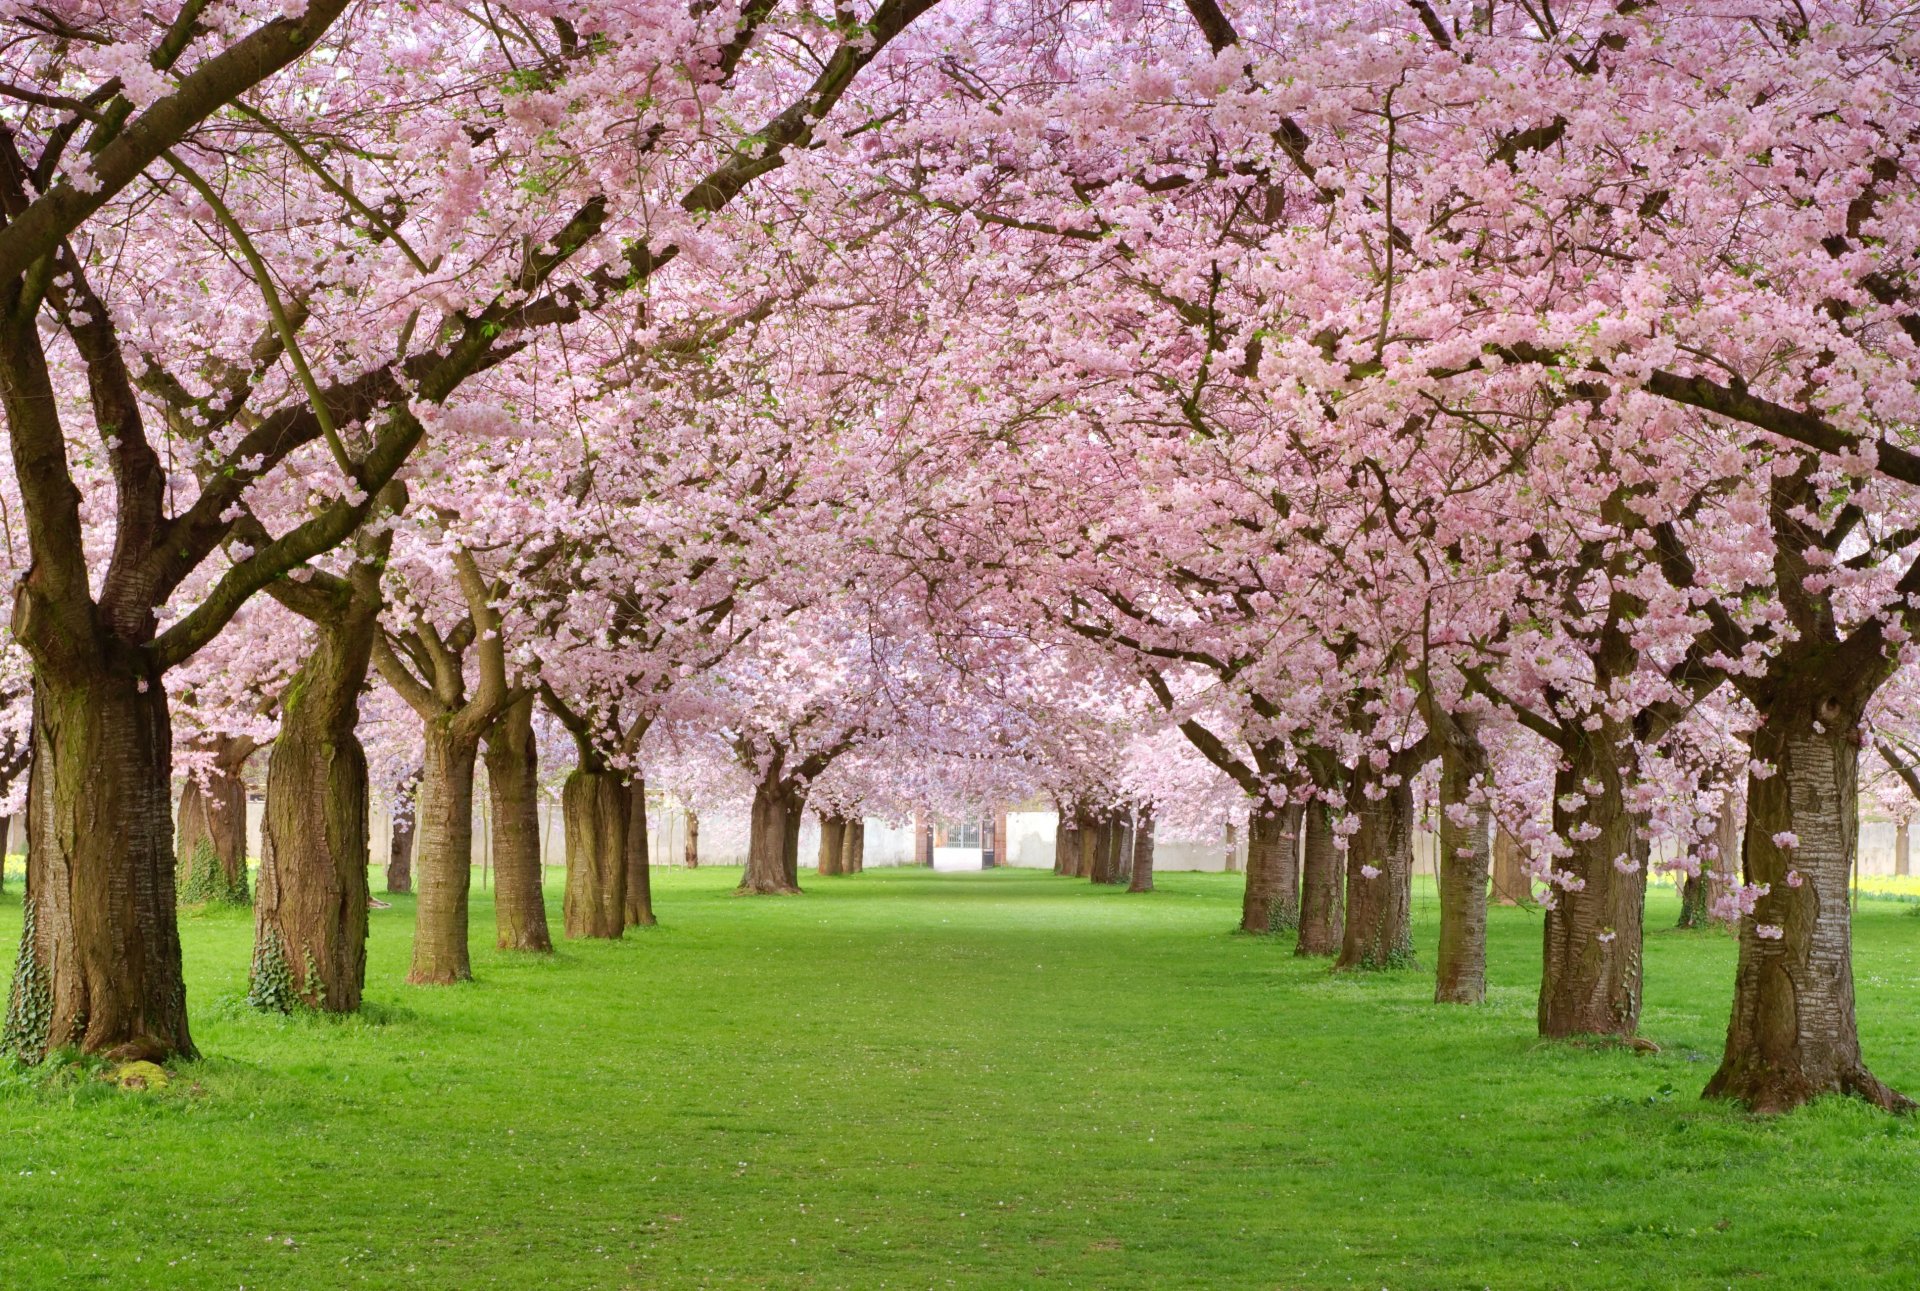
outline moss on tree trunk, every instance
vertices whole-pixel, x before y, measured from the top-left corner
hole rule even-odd
[[[1263,802],[1256,802],[1249,814],[1247,864],[1240,931],[1259,935],[1294,930],[1299,923],[1299,810],[1295,807],[1274,808]]]

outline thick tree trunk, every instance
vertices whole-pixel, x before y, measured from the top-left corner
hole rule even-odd
[[[160,1059],[196,1056],[188,1028],[175,906],[170,733],[166,696],[158,678],[138,675],[130,662],[111,660],[76,677],[34,679],[33,763],[29,775],[29,850],[23,912],[26,921],[0,1040],[0,1051],[38,1062],[51,1049],[69,1046],[122,1059]]]
[[[848,822],[838,815],[821,814],[820,819],[820,835],[817,859],[817,872],[823,876],[836,876],[845,872],[843,868],[845,837]]]
[[[799,892],[797,882],[788,875],[785,858],[788,817],[788,796],[784,786],[776,780],[769,779],[757,784],[751,812],[747,865],[739,888],[740,892],[758,894],[791,894]]]
[[[386,846],[386,889],[392,893],[408,893],[413,890],[413,822],[419,799],[420,779],[417,775],[405,785],[405,789],[387,809],[394,833]]]
[[[1723,1062],[1705,1090],[1706,1096],[1738,1099],[1761,1114],[1790,1110],[1824,1094],[1852,1094],[1894,1111],[1914,1106],[1865,1069],[1858,1038],[1851,966],[1849,882],[1858,842],[1858,716],[1821,695],[1790,692],[1762,710],[1763,721],[1752,736],[1754,759],[1772,764],[1774,775],[1749,779],[1743,868],[1746,884],[1767,887],[1741,928],[1734,1001]]]
[[[1076,872],[1079,843],[1073,817],[1064,809],[1060,810],[1056,828],[1053,871],[1057,876],[1069,876]]]
[[[698,829],[699,823],[697,813],[690,809],[685,814],[684,865],[689,869],[697,869],[699,865]]]
[[[552,948],[543,891],[544,870],[540,851],[538,767],[532,720],[534,699],[530,692],[507,707],[485,736],[485,763],[487,768],[495,884],[496,936],[499,949],[548,953]]]
[[[644,779],[636,773],[630,780],[626,861],[625,923],[632,927],[654,927],[657,922],[651,899],[651,864],[647,834],[646,789]]]
[[[418,984],[444,984],[472,979],[468,944],[473,832],[473,791],[478,739],[457,732],[449,718],[432,718],[423,723],[423,773],[416,804],[418,901],[412,963],[407,981]]]
[[[856,815],[846,819],[843,835],[841,871],[845,874],[856,874],[864,872],[864,816]]]
[[[1484,801],[1468,802],[1476,777],[1484,772],[1484,759],[1472,731],[1461,729],[1458,741],[1443,740],[1439,801],[1437,882],[1440,905],[1440,930],[1436,961],[1436,1002],[1477,1004],[1484,1001],[1488,888],[1491,860],[1489,835],[1490,813]]]
[[[1619,759],[1629,745],[1629,733],[1609,723],[1565,749],[1555,783],[1554,829],[1572,850],[1555,864],[1572,875],[1572,885],[1554,883],[1543,923],[1544,953],[1538,1012],[1539,1034],[1551,1038],[1588,1034],[1632,1037],[1637,1029],[1642,987],[1642,927],[1646,881],[1646,850],[1643,834],[1624,805]]]
[[[1410,778],[1418,763],[1402,755],[1393,759],[1388,774],[1399,782],[1388,787],[1380,783],[1383,778],[1365,769],[1355,772],[1348,808],[1359,816],[1360,829],[1350,836],[1346,868],[1346,915],[1342,946],[1336,969],[1376,969],[1407,966],[1414,961],[1410,924],[1413,806]],[[1369,784],[1378,786],[1382,796],[1373,799],[1364,791]]]
[[[563,908],[564,932],[568,938],[620,939],[625,925],[627,832],[629,827],[629,787],[625,777],[614,771],[582,764],[570,774],[563,788],[563,803],[566,861],[566,880]]]
[[[1492,860],[1492,883],[1493,895],[1502,906],[1531,904],[1531,883],[1525,867],[1524,857],[1518,840],[1503,826],[1496,824]]]
[[[1113,884],[1126,884],[1131,880],[1134,846],[1134,829],[1131,814],[1120,814],[1115,818],[1112,863],[1109,880]]]
[[[1241,932],[1260,934],[1294,930],[1299,924],[1299,822],[1302,816],[1296,805],[1276,809],[1264,803],[1255,803],[1249,814],[1248,846]]]
[[[1304,956],[1337,956],[1341,949],[1344,923],[1342,896],[1343,872],[1333,830],[1331,813],[1325,803],[1316,799],[1303,807],[1304,858],[1302,865],[1302,890],[1299,936],[1295,953]]]
[[[247,867],[246,786],[240,770],[254,746],[253,741],[222,741],[203,777],[187,776],[181,792],[177,817],[176,851],[179,867],[177,894],[181,904],[224,903],[244,906],[250,903]]]
[[[335,1013],[358,1011],[364,990],[368,909],[369,801],[367,760],[356,734],[359,695],[366,678],[377,601],[372,609],[320,628],[316,646],[286,689],[280,730],[269,756],[249,1001],[263,1009],[286,1011],[297,1003]]]
[[[1154,852],[1155,818],[1151,808],[1145,808],[1139,814],[1133,834],[1132,845],[1132,870],[1128,891],[1134,893],[1146,893],[1154,890],[1153,862]]]

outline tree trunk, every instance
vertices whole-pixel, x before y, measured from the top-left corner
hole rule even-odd
[[[856,874],[864,872],[864,816],[856,815],[847,818],[843,834],[841,871],[845,874]]]
[[[367,761],[355,729],[379,602],[368,607],[350,608],[338,622],[318,627],[316,646],[286,688],[280,730],[269,755],[249,1001],[260,1008],[285,1012],[297,1003],[339,1014],[358,1011],[364,990],[368,918],[369,798]]]
[[[182,904],[220,903],[250,905],[247,867],[246,786],[240,770],[255,746],[252,741],[222,740],[213,751],[212,763],[203,777],[187,776],[181,792],[177,820],[176,850],[179,866],[177,895]]]
[[[497,948],[550,954],[552,946],[543,893],[544,869],[540,850],[538,766],[532,719],[534,699],[530,692],[505,708],[485,737],[485,763],[487,768],[495,886]]]
[[[1355,772],[1349,796],[1349,809],[1359,817],[1360,829],[1350,836],[1346,868],[1346,915],[1342,946],[1336,969],[1379,969],[1411,965],[1414,955],[1410,926],[1413,805],[1410,775],[1418,763],[1403,753],[1394,757],[1384,777],[1364,768]],[[1381,793],[1376,799],[1365,792],[1370,784]],[[1396,778],[1399,783],[1388,786],[1381,783],[1384,778]]]
[[[51,1049],[71,1046],[125,1060],[195,1057],[187,1019],[175,906],[170,729],[165,691],[157,678],[137,675],[130,660],[109,659],[77,676],[57,679],[37,673],[34,683],[33,759],[29,777],[29,847],[21,945],[0,1040],[0,1051],[36,1063]]]
[[[1894,876],[1899,877],[1908,877],[1910,873],[1910,824],[1908,820],[1903,819],[1896,823],[1896,833],[1894,855]]]
[[[1134,830],[1131,815],[1124,813],[1116,815],[1114,823],[1114,843],[1112,853],[1112,862],[1108,881],[1116,885],[1129,883],[1132,874],[1134,843]]]
[[[386,890],[401,895],[413,890],[413,824],[419,796],[420,778],[414,775],[388,806],[388,819],[395,830],[386,847]]]
[[[472,979],[468,943],[473,834],[473,789],[478,740],[454,730],[451,718],[434,718],[424,721],[423,773],[416,804],[419,894],[412,964],[407,981],[417,984],[444,984]]]
[[[1642,987],[1642,926],[1646,880],[1646,841],[1623,802],[1621,772],[1617,764],[1632,737],[1610,722],[1564,751],[1555,782],[1554,829],[1572,850],[1557,863],[1574,878],[1571,887],[1555,882],[1544,920],[1544,954],[1538,1012],[1539,1034],[1551,1038],[1586,1034],[1631,1037],[1637,1029]]]
[[[1681,910],[1675,927],[1681,929],[1694,929],[1706,926],[1709,921],[1707,888],[1708,880],[1706,870],[1713,863],[1705,858],[1700,858],[1697,863],[1702,867],[1698,874],[1682,874],[1680,884]]]
[[[751,813],[747,865],[739,889],[743,893],[766,894],[794,894],[800,892],[796,881],[789,878],[785,860],[788,806],[788,797],[784,786],[778,780],[770,778],[757,783]]]
[[[569,938],[621,939],[625,925],[627,832],[629,827],[629,787],[624,776],[605,767],[592,767],[584,763],[571,772],[563,788],[566,876],[563,904],[564,934]]]
[[[798,892],[799,854],[799,841],[804,821],[804,798],[790,793],[787,800],[782,841],[782,863],[787,882],[794,890]]]
[[[1705,895],[1708,914],[1712,916],[1715,909],[1722,906],[1738,886],[1742,828],[1741,821],[1745,807],[1729,792],[1722,798],[1715,836],[1716,858],[1713,868],[1709,871]],[[1722,920],[1730,925],[1739,923],[1736,917]]]
[[[1240,872],[1242,868],[1238,854],[1236,828],[1233,822],[1229,820],[1225,827],[1225,857],[1224,870],[1229,873]]]
[[[836,876],[845,872],[843,868],[843,854],[845,845],[846,821],[838,815],[822,814],[820,818],[820,836],[817,860],[817,872],[823,876]]]
[[[1249,813],[1248,846],[1241,932],[1260,934],[1293,930],[1299,924],[1299,809],[1294,806],[1275,808],[1257,801]]]
[[[1333,831],[1331,814],[1326,804],[1316,799],[1304,806],[1304,837],[1300,923],[1296,954],[1304,956],[1336,956],[1341,952],[1343,934],[1342,869]]]
[[[685,815],[684,865],[690,870],[699,868],[698,825],[698,817],[696,812],[688,808]]]
[[[1530,882],[1519,841],[1503,826],[1496,824],[1492,860],[1492,887],[1494,896],[1503,907],[1530,904],[1532,899]]]
[[[625,920],[628,927],[654,927],[657,922],[651,899],[650,871],[651,867],[647,830],[646,789],[643,777],[636,773],[630,780],[626,858]]]
[[[1056,828],[1053,873],[1060,876],[1069,876],[1076,872],[1079,843],[1073,817],[1063,808],[1059,813]]]
[[[1742,923],[1732,1012],[1723,1062],[1705,1090],[1706,1096],[1738,1099],[1760,1114],[1787,1111],[1826,1093],[1853,1094],[1893,1111],[1914,1106],[1867,1071],[1859,1047],[1851,966],[1849,882],[1858,843],[1858,712],[1847,713],[1825,695],[1792,689],[1762,710],[1762,721],[1752,737],[1754,759],[1772,764],[1774,775],[1749,779],[1743,867],[1746,884],[1768,888]]]
[[[1152,808],[1143,808],[1139,814],[1133,834],[1132,847],[1132,870],[1128,891],[1132,893],[1146,893],[1154,890],[1153,873],[1155,820]]]
[[[1440,929],[1436,962],[1436,1002],[1476,1004],[1484,1001],[1488,888],[1491,858],[1489,835],[1490,814],[1485,801],[1469,801],[1479,778],[1484,776],[1486,759],[1474,730],[1457,717],[1449,721],[1451,738],[1442,737],[1436,877],[1440,904]]]
[[[10,855],[11,829],[11,816],[0,816],[0,894],[4,894],[6,887],[6,861]]]

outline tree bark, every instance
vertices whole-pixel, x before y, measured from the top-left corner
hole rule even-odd
[[[635,774],[630,779],[626,857],[625,921],[630,927],[652,927],[657,923],[652,901],[650,876],[651,864],[647,831],[646,786],[642,776]]]
[[[1116,885],[1129,883],[1132,873],[1134,846],[1134,828],[1130,813],[1116,813],[1114,820],[1114,843],[1112,853],[1112,862],[1108,881]]]
[[[540,852],[537,755],[532,720],[534,698],[530,692],[507,706],[489,729],[484,741],[495,874],[496,943],[499,949],[545,953],[553,951],[543,891],[544,869]]]
[[[251,904],[247,869],[246,786],[241,769],[256,746],[251,739],[223,739],[214,743],[212,763],[203,777],[188,776],[182,788],[177,816],[176,852],[179,868],[177,895],[182,904],[220,903],[243,905]]]
[[[1132,893],[1145,893],[1154,891],[1154,877],[1153,873],[1155,820],[1152,808],[1142,808],[1138,816],[1132,839],[1132,870],[1128,891]]]
[[[1360,829],[1350,836],[1346,868],[1346,914],[1342,948],[1334,968],[1371,970],[1411,965],[1414,954],[1410,928],[1413,804],[1410,776],[1418,767],[1418,758],[1405,752],[1393,756],[1385,776],[1365,768],[1355,771],[1347,805],[1359,818]],[[1371,784],[1381,796],[1372,798],[1366,791]],[[1398,781],[1386,786],[1385,779]]]
[[[1490,813],[1485,801],[1469,801],[1478,779],[1484,777],[1486,759],[1473,728],[1456,716],[1439,742],[1441,750],[1439,801],[1437,882],[1440,905],[1440,929],[1436,963],[1436,1002],[1477,1004],[1484,1001],[1488,888],[1491,859],[1489,835]]]
[[[170,730],[166,696],[159,678],[139,673],[129,652],[61,677],[37,668],[34,684],[33,759],[29,775],[29,848],[23,916],[26,921],[0,1040],[0,1051],[37,1063],[50,1050],[70,1046],[124,1060],[196,1056],[188,1026],[175,907]]]
[[[296,1002],[337,1014],[358,1011],[364,991],[368,908],[369,796],[367,761],[356,732],[359,696],[365,682],[380,603],[374,581],[368,603],[351,603],[336,621],[317,626],[315,647],[283,694],[281,728],[269,756],[249,1000],[257,1007],[285,1012]]]
[[[800,890],[795,878],[790,877],[786,865],[786,846],[789,806],[786,786],[776,777],[770,775],[756,785],[751,812],[747,864],[739,889],[742,893],[765,894],[797,894]]]
[[[1714,864],[1708,875],[1705,897],[1709,916],[1738,886],[1744,806],[1730,792],[1723,797],[1719,812],[1715,837],[1716,855]],[[1739,922],[1736,918],[1722,920],[1730,925]]]
[[[1299,922],[1299,822],[1302,816],[1297,806],[1278,808],[1256,801],[1249,813],[1248,846],[1241,932],[1260,934],[1294,930]]]
[[[1532,904],[1531,883],[1526,871],[1521,847],[1518,840],[1503,826],[1496,824],[1492,858],[1492,887],[1494,896],[1502,906]]]
[[[418,897],[412,964],[407,981],[417,984],[445,984],[472,979],[468,939],[473,833],[473,788],[479,741],[451,717],[434,717],[423,721],[423,774],[416,804]]]
[[[823,876],[836,876],[844,873],[843,860],[847,823],[842,817],[823,813],[820,818],[820,836],[817,860],[817,872]]]
[[[1302,892],[1299,935],[1295,953],[1302,956],[1337,956],[1341,951],[1344,924],[1342,897],[1343,874],[1332,828],[1331,814],[1325,803],[1316,799],[1303,807],[1304,856],[1302,867]]]
[[[684,865],[690,870],[699,868],[698,823],[698,814],[689,808],[684,815],[686,828],[684,848]]]
[[[1608,721],[1592,734],[1582,730],[1563,752],[1554,787],[1554,829],[1572,850],[1557,864],[1572,876],[1572,886],[1555,883],[1543,923],[1544,953],[1538,1012],[1539,1034],[1551,1038],[1585,1035],[1634,1036],[1641,1007],[1646,851],[1644,836],[1626,808],[1618,759],[1629,746],[1632,734]]]
[[[408,894],[412,892],[412,863],[415,835],[415,797],[411,793],[403,804],[397,803],[390,807],[391,827],[386,875],[386,891],[390,894]]]
[[[1903,819],[1897,822],[1894,855],[1894,877],[1908,877],[1910,873],[1910,821]]]
[[[856,874],[864,872],[864,817],[859,814],[847,818],[843,834],[841,871],[845,874]]]
[[[1749,779],[1743,867],[1746,884],[1768,887],[1741,926],[1735,994],[1723,1062],[1707,1086],[1705,1096],[1741,1100],[1757,1113],[1784,1112],[1830,1092],[1855,1095],[1893,1111],[1914,1106],[1866,1070],[1859,1045],[1851,967],[1849,881],[1858,844],[1858,716],[1865,699],[1849,704],[1824,694],[1817,685],[1784,688],[1776,701],[1762,708],[1762,721],[1752,737],[1753,757],[1774,767],[1774,775]]]
[[[1053,873],[1059,876],[1070,876],[1076,872],[1079,844],[1074,818],[1066,808],[1059,808],[1056,828]]]
[[[563,901],[563,927],[568,939],[621,939],[625,924],[627,839],[630,789],[624,776],[606,767],[592,765],[584,758],[566,780],[563,790],[566,862],[566,883]]]

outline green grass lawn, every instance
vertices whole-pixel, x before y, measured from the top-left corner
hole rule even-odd
[[[1338,978],[1291,955],[1291,943],[1232,936],[1239,876],[1165,875],[1158,894],[1138,898],[1038,873],[939,876],[908,870],[813,881],[802,899],[733,898],[738,870],[655,871],[662,925],[615,944],[568,944],[550,961],[494,952],[489,901],[474,902],[475,984],[449,990],[404,986],[412,902],[373,912],[368,1016],[349,1022],[261,1017],[240,1006],[252,924],[244,911],[190,915],[183,922],[195,1036],[206,1056],[161,1093],[126,1093],[98,1081],[0,1075],[0,1287],[224,1288],[1027,1287],[1912,1287],[1920,1277],[1920,1127],[1846,1102],[1767,1122],[1697,1100],[1723,1039],[1734,945],[1725,935],[1657,933],[1648,940],[1646,1031],[1665,1051],[1655,1057],[1537,1043],[1531,1032],[1540,916],[1495,910],[1489,1004],[1439,1009],[1421,971]],[[1897,1086],[1920,1093],[1920,921],[1904,905],[1867,901],[1857,926],[1860,1010],[1871,1066]],[[10,965],[21,913],[17,882],[0,902],[0,966]],[[1422,953],[1431,956],[1435,911],[1429,893],[1416,910]],[[1675,908],[1663,891],[1648,918],[1664,928]]]

